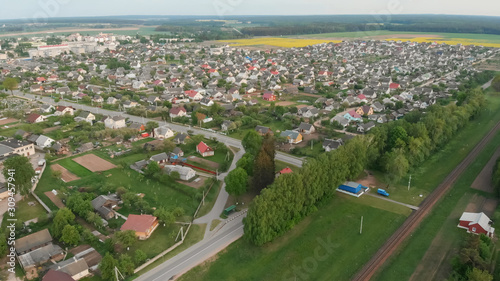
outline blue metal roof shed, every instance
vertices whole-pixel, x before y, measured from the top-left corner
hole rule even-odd
[[[356,194],[360,192],[362,188],[362,185],[358,183],[354,182],[347,182],[339,186],[339,189],[343,190]]]

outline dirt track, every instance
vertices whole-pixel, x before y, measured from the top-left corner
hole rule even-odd
[[[498,148],[492,156],[491,158],[486,165],[482,170],[474,181],[471,186],[472,188],[490,193],[494,193],[494,188],[492,180],[493,170],[497,160],[500,156],[500,148]]]
[[[403,224],[384,244],[356,275],[352,280],[359,281],[369,281],[373,276],[384,264],[391,256],[412,233],[418,226],[421,222],[430,212],[434,206],[446,193],[453,185],[458,178],[475,159],[483,149],[492,139],[500,128],[500,121],[495,126],[473,149],[467,156],[444,180],[422,203],[419,210],[413,212]]]

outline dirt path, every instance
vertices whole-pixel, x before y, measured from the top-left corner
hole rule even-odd
[[[492,180],[493,170],[497,160],[500,156],[500,146],[495,152],[482,170],[472,184],[471,187],[475,189],[487,192],[492,193],[494,192],[494,188]]]

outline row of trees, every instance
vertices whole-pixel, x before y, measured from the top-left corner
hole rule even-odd
[[[481,236],[470,234],[458,254],[453,261],[453,265],[452,280],[463,281],[489,281],[493,280],[493,276],[488,271],[492,255],[492,243],[491,239],[483,234]]]
[[[409,167],[419,164],[435,150],[450,140],[454,133],[479,112],[484,102],[484,97],[480,91],[470,91],[461,106],[454,105],[444,106],[435,105],[430,107],[425,115],[416,112],[410,114],[402,120],[386,124],[373,129],[373,133],[352,139],[335,151],[322,154],[317,158],[308,160],[300,172],[282,175],[259,195],[254,200],[250,206],[245,222],[245,238],[258,246],[268,242],[282,235],[309,214],[317,209],[318,203],[332,197],[337,187],[347,180],[356,178],[366,167],[378,168],[388,172],[391,176],[391,181],[396,181],[408,172]],[[250,148],[254,154],[255,148]],[[255,175],[261,175],[254,170]]]

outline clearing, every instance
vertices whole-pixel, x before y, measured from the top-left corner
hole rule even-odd
[[[18,122],[18,120],[13,118],[8,118],[0,120],[0,126],[1,126],[12,123],[17,122]]]
[[[75,158],[72,160],[79,164],[91,171],[94,172],[106,171],[117,167],[113,164],[93,154],[88,154],[83,156]]]

